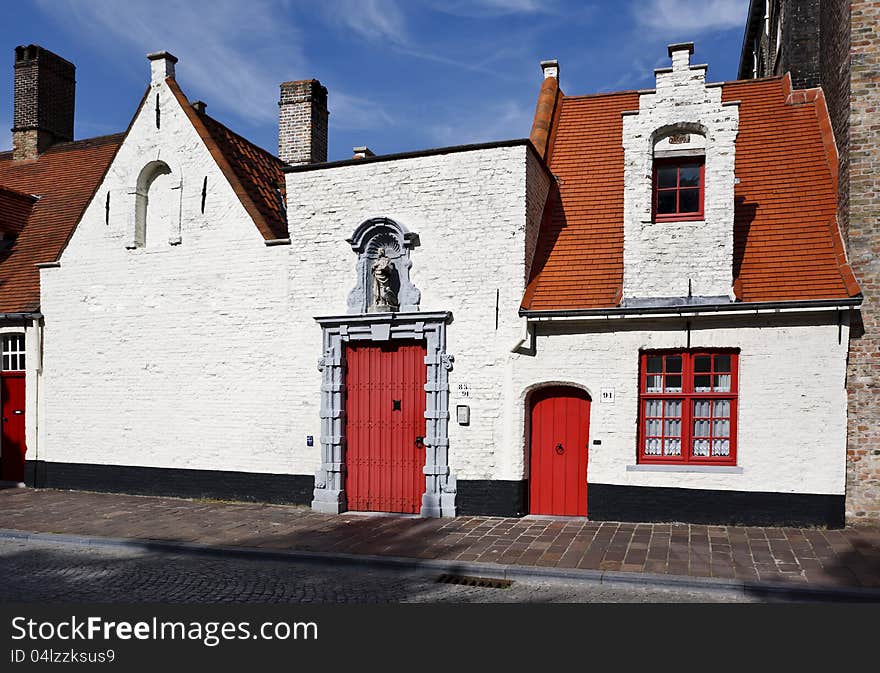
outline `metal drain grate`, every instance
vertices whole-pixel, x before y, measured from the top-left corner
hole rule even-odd
[[[437,578],[437,583],[451,584],[478,587],[504,589],[510,587],[512,583],[511,580],[472,576],[449,574],[443,574]]]

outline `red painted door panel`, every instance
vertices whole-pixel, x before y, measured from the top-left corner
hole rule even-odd
[[[537,514],[571,516],[587,516],[587,469],[590,401],[588,396],[581,390],[565,387],[552,387],[540,390],[532,396],[531,411],[530,472],[530,513]]]
[[[11,481],[23,481],[26,449],[25,440],[25,372],[4,372],[0,377],[0,400],[2,400],[2,434],[0,446],[0,479]]]
[[[346,488],[348,508],[352,510],[419,513],[426,483],[424,474],[425,450],[418,438],[424,438],[426,425],[425,418],[426,348],[418,342],[385,345],[350,345],[346,352]]]

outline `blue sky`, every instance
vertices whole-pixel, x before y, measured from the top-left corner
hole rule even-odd
[[[709,63],[710,81],[735,79],[748,0],[302,0],[26,0],[2,5],[0,27],[4,95],[0,117],[0,149],[11,148],[13,49],[18,44],[39,43],[77,65],[76,138],[124,131],[149,80],[148,52],[165,49],[178,56],[177,79],[189,98],[207,101],[208,113],[271,152],[276,150],[278,83],[293,79],[318,78],[329,89],[331,160],[351,157],[351,147],[366,144],[378,154],[528,136],[541,77],[539,60],[559,58],[562,89],[569,95],[651,87],[654,68],[667,64],[666,44],[681,41],[695,41],[694,62]]]

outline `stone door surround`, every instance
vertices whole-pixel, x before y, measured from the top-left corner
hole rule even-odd
[[[379,344],[393,340],[418,340],[426,343],[426,408],[425,463],[426,489],[422,498],[420,514],[426,517],[455,516],[456,478],[450,472],[448,461],[449,386],[448,377],[454,358],[446,352],[446,327],[452,316],[445,312],[376,313],[372,314],[316,317],[323,330],[323,353],[318,366],[322,374],[320,414],[321,418],[321,466],[316,474],[312,509],[326,513],[341,513],[347,510],[345,487],[345,352],[347,343],[368,341]]]

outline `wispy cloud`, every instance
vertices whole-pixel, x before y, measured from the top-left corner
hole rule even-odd
[[[278,84],[288,73],[302,71],[305,59],[296,45],[300,43],[297,27],[281,19],[271,4],[263,0],[254,0],[246,5],[232,0],[215,0],[208,11],[204,5],[178,0],[158,3],[147,0],[93,0],[87,3],[74,0],[37,0],[48,16],[57,18],[84,41],[107,47],[121,44],[126,51],[136,50],[143,53],[166,48],[180,58],[179,73],[189,90],[224,110],[235,110],[238,115],[257,123],[276,117],[273,108]],[[283,35],[285,46],[284,66],[276,59],[271,58],[267,45],[279,44]]]
[[[513,14],[525,14],[556,13],[559,8],[557,3],[553,0],[436,0],[430,4],[434,10],[457,16],[479,18]]]
[[[335,0],[334,2],[324,4],[323,9],[324,16],[335,24],[353,32],[363,38],[374,41],[389,41],[395,44],[406,44],[409,38],[404,14],[395,0]]]
[[[423,40],[417,40],[410,32],[402,5],[395,0],[328,0],[321,12],[324,22],[331,26],[354,34],[362,39],[399,54],[468,71],[500,77],[499,72],[469,60],[447,55],[426,45]],[[477,4],[488,3],[527,3],[531,0],[483,0]]]
[[[527,137],[532,123],[532,111],[518,101],[508,100],[499,103],[491,104],[479,109],[469,109],[466,115],[461,115],[452,121],[432,126],[429,131],[437,144],[444,145],[455,145]]]
[[[49,17],[53,17],[85,44],[98,45],[112,53],[149,52],[166,48],[179,58],[178,78],[189,95],[208,100],[212,112],[236,116],[252,124],[274,124],[277,118],[278,83],[311,73],[311,67],[301,45],[305,44],[302,30],[277,2],[254,0],[246,4],[235,0],[215,0],[207,11],[204,5],[184,0],[126,0],[93,0],[87,3],[74,0],[36,0]],[[334,112],[334,124],[341,128],[360,128],[388,123],[380,104],[334,90],[331,102]],[[146,82],[148,64],[143,60],[143,76]]]
[[[343,130],[355,130],[374,129],[392,125],[395,121],[385,110],[383,106],[368,99],[343,93],[334,93],[329,102],[330,116],[329,122],[332,128]]]
[[[749,1],[745,0],[637,0],[631,4],[632,14],[639,25],[676,34],[690,33],[695,35],[705,31],[738,28],[744,27]]]

